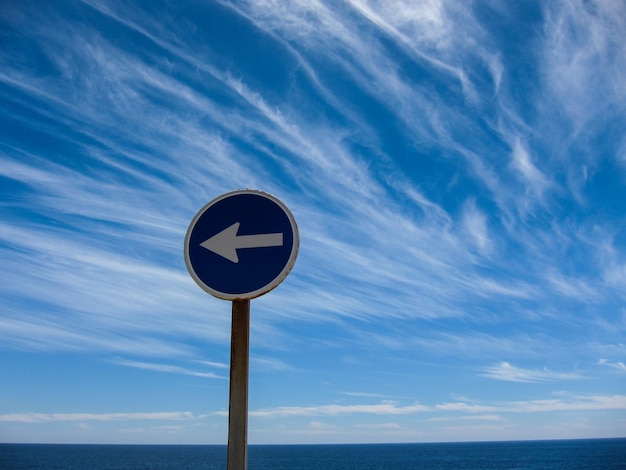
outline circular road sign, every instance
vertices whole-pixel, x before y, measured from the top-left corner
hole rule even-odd
[[[267,293],[283,281],[294,265],[299,250],[299,238],[297,225],[293,216],[285,204],[270,194],[254,190],[238,190],[221,195],[204,206],[193,219],[186,233],[184,251],[186,266],[191,276],[200,287],[215,297],[226,300],[238,300],[251,299]]]

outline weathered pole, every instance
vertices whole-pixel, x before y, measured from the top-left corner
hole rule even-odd
[[[254,190],[237,190],[219,196],[207,204],[195,215],[186,233],[184,247],[185,264],[194,281],[205,291],[218,298],[232,301],[231,348],[228,445],[227,454],[227,470],[247,470],[247,435],[250,316],[250,299],[266,294],[282,282],[289,273],[295,262],[299,247],[299,236],[296,221],[284,203],[269,194]]]
[[[232,300],[232,307],[230,379],[229,418],[227,470],[247,470],[247,434],[248,400],[249,354],[250,310],[250,299],[245,300]]]

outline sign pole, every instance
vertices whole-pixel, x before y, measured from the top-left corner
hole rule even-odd
[[[248,400],[249,352],[250,312],[250,300],[232,300],[231,352],[230,375],[229,420],[227,470],[247,470],[247,434]]]
[[[196,214],[189,226],[185,237],[184,248],[185,264],[194,281],[204,290],[217,298],[232,301],[231,348],[227,465],[227,470],[247,470],[247,439],[250,315],[250,300],[265,294],[281,283],[289,273],[295,262],[299,247],[299,236],[296,221],[287,207],[275,197],[260,191],[247,189],[234,191],[219,196],[208,203]]]

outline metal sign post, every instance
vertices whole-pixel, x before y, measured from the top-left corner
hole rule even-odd
[[[227,470],[245,470],[247,466],[247,442],[250,300],[267,293],[283,281],[293,267],[299,248],[299,236],[296,222],[288,208],[278,199],[266,193],[252,190],[240,190],[222,195],[205,205],[196,215],[189,226],[185,239],[185,263],[192,278],[205,291],[218,298],[232,301],[231,351],[228,450]]]
[[[227,470],[239,470],[247,468],[247,434],[248,400],[249,352],[250,300],[233,300],[232,305],[231,348],[230,381],[228,446],[227,465]]]

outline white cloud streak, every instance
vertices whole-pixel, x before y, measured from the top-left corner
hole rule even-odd
[[[364,405],[328,405],[281,407],[266,409],[250,410],[250,416],[256,418],[272,418],[320,416],[335,416],[347,414],[364,414],[389,416],[398,415],[409,415],[438,412],[459,413],[469,413],[474,419],[495,420],[501,419],[493,413],[538,413],[572,411],[626,410],[626,396],[622,395],[575,396],[568,399],[550,399],[504,402],[493,404],[482,404],[459,402],[442,403],[430,406],[417,403],[412,405],[402,406],[392,402]],[[217,412],[216,414],[227,416],[227,412]]]
[[[598,361],[598,365],[611,368],[612,369],[618,372],[622,373],[626,373],[626,365],[625,363],[620,361],[616,362],[612,362],[608,360],[603,358]]]
[[[121,358],[114,358],[111,362],[118,365],[145,370],[160,372],[173,373],[187,375],[204,378],[219,379],[227,379],[228,377],[218,375],[212,372],[206,372],[194,370],[184,367],[168,364],[152,363],[140,361],[129,360]]]
[[[522,369],[514,366],[507,362],[501,362],[485,369],[483,376],[497,380],[515,382],[526,382],[530,383],[535,382],[573,380],[579,380],[587,377],[577,372],[562,372],[552,371],[546,368],[542,369]]]
[[[89,421],[185,421],[199,419],[190,412],[148,412],[144,413],[26,413],[0,414],[0,422],[9,423],[39,423],[60,422]]]
[[[471,415],[459,419],[472,419],[490,421],[500,421],[501,417],[492,413],[535,413],[573,411],[626,410],[626,395],[608,395],[606,396],[576,396],[569,399],[552,399],[508,402],[494,405],[481,405],[461,402],[453,403],[443,403],[432,406],[417,404],[402,406],[389,402],[366,405],[324,405],[297,407],[280,407],[268,409],[250,410],[250,418],[272,418],[326,416],[333,416],[349,414],[364,414],[389,416],[400,415],[409,415],[441,411],[457,413],[467,413]],[[0,414],[0,422],[9,423],[35,423],[85,421],[186,421],[203,419],[206,415],[195,415],[190,412],[137,412],[133,413],[22,413]],[[213,414],[227,416],[227,412],[220,411]],[[444,416],[441,420],[448,419]]]
[[[260,417],[267,418],[297,416],[316,416],[320,415],[333,416],[345,414],[364,414],[387,415],[395,415],[412,414],[425,411],[429,408],[419,404],[404,406],[398,406],[392,403],[382,403],[370,405],[328,405],[316,406],[294,407],[281,407],[272,409],[260,410],[250,410],[250,417]]]

